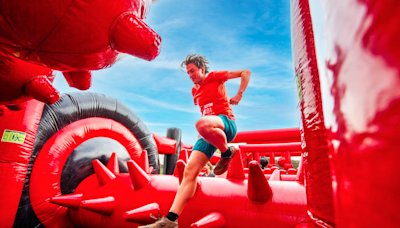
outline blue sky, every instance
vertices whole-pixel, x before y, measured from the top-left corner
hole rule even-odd
[[[180,65],[187,55],[193,53],[202,54],[209,60],[211,71],[222,70],[250,69],[252,73],[250,83],[239,106],[232,106],[239,131],[285,128],[299,126],[299,120],[294,79],[290,38],[290,3],[286,0],[241,1],[233,0],[160,0],[152,5],[146,23],[162,37],[162,52],[154,61],[150,62],[129,56],[125,56],[111,68],[93,72],[92,86],[89,91],[101,93],[117,98],[133,109],[147,125],[151,132],[165,136],[167,128],[172,127],[182,128],[184,143],[194,144],[198,135],[194,126],[197,119],[201,117],[199,106],[194,106],[191,91],[193,84],[186,73],[180,70]],[[53,84],[61,93],[79,91],[69,87],[59,72]],[[230,97],[236,95],[241,79],[232,79],[225,84]]]

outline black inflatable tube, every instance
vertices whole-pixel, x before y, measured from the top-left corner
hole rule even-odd
[[[168,138],[175,139],[177,142],[176,150],[175,154],[170,154],[165,156],[164,161],[164,173],[167,174],[173,174],[175,169],[176,163],[179,157],[181,149],[181,139],[182,133],[181,129],[177,128],[168,128],[167,130],[166,137]]]
[[[83,119],[93,117],[100,117],[112,119],[120,123],[129,129],[133,133],[144,150],[148,151],[149,165],[154,167],[153,173],[159,173],[160,169],[158,155],[157,146],[151,133],[147,128],[144,123],[134,111],[124,104],[116,99],[103,94],[88,92],[80,92],[76,93],[63,94],[55,104],[51,105],[45,105],[34,143],[22,194],[17,213],[14,222],[13,228],[33,227],[38,228],[43,227],[34,213],[30,204],[29,191],[29,184],[31,171],[36,158],[39,152],[47,141],[56,133],[64,127],[73,122]]]

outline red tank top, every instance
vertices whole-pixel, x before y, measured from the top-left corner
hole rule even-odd
[[[192,93],[194,100],[194,104],[199,106],[201,110],[202,116],[213,115],[226,115],[230,120],[235,120],[232,110],[231,106],[229,103],[229,98],[224,84],[227,79],[227,71],[215,71],[208,74],[204,81],[200,85],[196,84],[192,89]]]

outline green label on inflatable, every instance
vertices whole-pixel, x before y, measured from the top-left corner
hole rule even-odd
[[[3,142],[7,142],[14,143],[23,144],[25,140],[26,134],[25,132],[21,132],[9,130],[5,129],[1,141]]]

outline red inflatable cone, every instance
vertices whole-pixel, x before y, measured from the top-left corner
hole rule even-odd
[[[178,160],[176,164],[176,168],[178,171],[179,184],[181,184],[184,174],[185,169],[186,167],[186,163],[184,161],[180,160]],[[201,185],[199,180],[197,180],[197,189],[199,189]]]
[[[51,203],[66,207],[68,208],[77,209],[81,206],[80,205],[82,198],[83,194],[69,194],[65,195],[57,196],[50,198],[50,203]]]
[[[126,221],[144,224],[149,224],[155,222],[160,216],[160,208],[158,204],[156,203],[152,203],[147,205],[131,210],[124,213],[123,217]]]
[[[81,207],[91,211],[99,213],[105,215],[111,215],[116,204],[115,198],[110,196],[111,197],[109,197],[94,199],[85,200],[81,201]]]
[[[154,59],[159,55],[161,48],[161,37],[156,33],[146,24],[139,18],[133,14],[123,14],[116,19],[111,30],[111,44],[113,49],[123,53],[127,53],[142,59],[150,61]]]
[[[179,179],[179,183],[181,183],[183,178],[184,172],[186,165],[186,164],[183,160],[179,159],[176,164],[176,165],[175,169],[178,175],[177,175]]]
[[[72,87],[76,88],[80,90],[86,90],[90,88],[91,86],[91,73],[90,71],[80,70],[79,71],[75,71],[63,72],[63,74],[70,87]]]
[[[228,228],[227,223],[221,213],[217,212],[212,212],[210,213],[196,222],[192,224],[191,224],[190,228]]]
[[[116,176],[105,166],[97,159],[92,161],[92,164],[97,178],[99,185],[103,186],[104,185],[110,182],[116,178]]]
[[[181,150],[178,160],[178,161],[181,160],[186,164],[187,164],[188,158],[188,151],[186,150]],[[179,176],[178,170],[175,166],[174,174],[173,175],[177,177]]]
[[[280,181],[282,180],[281,173],[279,169],[275,169],[269,179],[269,181]]]
[[[35,99],[47,104],[52,104],[59,100],[60,96],[59,92],[53,87],[51,83],[46,76],[38,76],[30,80],[24,84],[24,92]]]
[[[260,202],[266,202],[272,195],[272,190],[262,171],[260,166],[259,165],[256,161],[253,161],[249,163],[248,189],[247,194],[248,194],[248,198],[253,201]]]
[[[241,151],[237,151],[236,156],[233,157],[230,165],[227,172],[227,179],[237,179],[241,180],[245,179],[244,167],[243,164],[242,159],[242,155]]]
[[[115,152],[113,152],[108,162],[107,167],[113,174],[118,175],[120,173],[119,170],[119,163],[118,158]]]
[[[135,190],[138,190],[142,188],[148,184],[150,180],[150,178],[146,172],[136,163],[132,160],[131,160],[127,162],[129,172],[132,183]]]
[[[139,162],[140,167],[147,173],[149,173],[149,163],[147,150],[143,150],[140,157]]]

